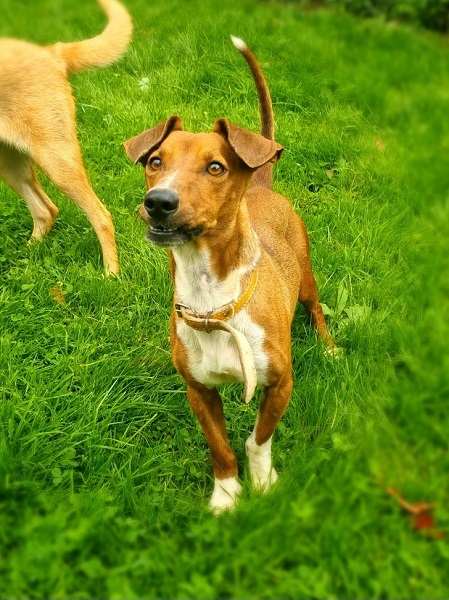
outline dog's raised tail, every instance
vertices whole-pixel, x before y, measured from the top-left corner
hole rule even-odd
[[[97,0],[108,17],[108,22],[102,33],[92,38],[76,42],[66,43],[58,43],[50,48],[66,62],[68,74],[73,73],[94,67],[100,67],[107,66],[118,60],[124,53],[130,41],[133,28],[131,16],[123,5],[117,0]]]
[[[260,124],[260,134],[264,137],[274,141],[274,116],[270,92],[267,83],[257,60],[252,52],[243,40],[231,35],[231,40],[234,45],[244,57],[252,73],[255,84],[259,102]],[[252,180],[251,187],[258,186],[272,188],[272,163],[267,163],[255,172]]]

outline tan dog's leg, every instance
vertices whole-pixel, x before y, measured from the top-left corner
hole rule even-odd
[[[58,214],[58,209],[48,197],[42,189],[38,181],[30,158],[26,155],[9,146],[0,143],[0,176],[17,194],[23,198],[28,206],[32,216],[34,225],[33,227],[32,238],[40,240],[50,231]]]
[[[267,491],[277,481],[277,473],[272,466],[271,453],[272,436],[277,425],[288,405],[293,386],[292,375],[287,372],[277,384],[265,388],[254,430],[245,443],[251,477],[254,487],[259,490]]]
[[[216,389],[210,389],[203,386],[196,388],[188,384],[187,389],[187,395],[191,406],[202,427],[209,446],[213,462],[213,467],[215,478],[215,484],[210,505],[216,515],[224,510],[233,508],[241,491],[241,486],[237,480],[238,467],[236,458],[228,442],[222,401]]]
[[[81,155],[75,133],[67,139],[47,140],[34,150],[33,154],[36,162],[54,184],[83,210],[95,231],[101,244],[105,269],[107,274],[115,274],[119,272],[119,267],[114,235],[114,229],[111,216],[109,212],[100,201],[92,190],[83,166]]]

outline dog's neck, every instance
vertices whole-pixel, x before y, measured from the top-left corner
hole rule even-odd
[[[173,257],[175,264],[175,275],[174,280],[176,301],[184,303],[200,313],[216,309],[228,303],[236,300],[244,290],[259,260],[261,252],[258,238],[251,226],[245,202],[241,206],[232,224],[223,229],[216,234],[202,237],[199,241],[191,242],[172,250]]]

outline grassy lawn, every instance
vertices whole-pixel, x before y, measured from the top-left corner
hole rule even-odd
[[[137,30],[126,58],[110,68],[73,76],[79,136],[92,185],[113,214],[122,269],[120,278],[104,279],[98,242],[85,216],[43,177],[44,187],[60,209],[60,217],[46,242],[27,246],[32,220],[24,204],[5,185],[0,186],[0,598],[445,598],[449,597],[449,450],[449,364],[447,348],[449,336],[449,40],[438,35],[378,20],[363,21],[335,11],[300,12],[294,4],[248,0],[229,0],[225,3],[173,0],[156,3],[126,0]],[[172,294],[165,253],[144,241],[145,226],[135,216],[144,193],[143,170],[128,163],[120,143],[173,114],[181,115],[186,129],[208,132],[218,117],[258,131],[257,97],[246,64],[230,43],[229,33],[245,38],[260,60],[273,94],[278,140],[287,149],[275,171],[275,189],[289,197],[308,227],[321,299],[328,307],[328,323],[346,358],[335,362],[326,359],[300,308],[295,316],[293,339],[295,385],[291,403],[274,437],[274,461],[281,478],[272,494],[259,498],[250,489],[243,448],[257,412],[257,399],[243,407],[238,385],[223,388],[230,440],[238,455],[245,494],[235,514],[214,519],[206,508],[212,489],[212,465],[204,437],[188,406],[184,385],[169,361],[168,322]],[[23,37],[43,44],[92,36],[104,26],[104,16],[93,0],[1,0],[0,35]],[[429,530],[415,531],[410,518],[385,491],[392,485],[408,500],[434,502],[436,527],[447,535],[440,540]]]

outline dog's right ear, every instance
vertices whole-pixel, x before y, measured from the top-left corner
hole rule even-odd
[[[148,130],[147,130],[123,143],[127,155],[136,165],[139,161],[144,167],[150,153],[166,139],[171,132],[182,130],[182,122],[179,116],[171,116],[169,119]]]

